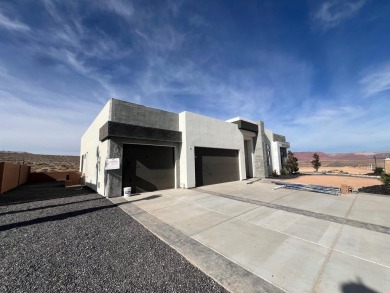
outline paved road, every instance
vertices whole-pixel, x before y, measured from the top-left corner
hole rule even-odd
[[[0,292],[227,292],[222,287],[191,264],[178,253],[147,230],[110,201],[88,190],[66,189],[57,183],[26,185],[3,195],[0,200]]]

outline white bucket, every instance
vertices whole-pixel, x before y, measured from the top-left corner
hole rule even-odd
[[[131,187],[126,187],[122,190],[124,190],[124,196],[131,196]]]

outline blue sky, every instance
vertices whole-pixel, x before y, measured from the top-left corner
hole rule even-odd
[[[238,116],[253,120],[264,120],[266,127],[287,137],[293,151],[349,152],[390,150],[390,1],[371,0],[291,1],[177,1],[65,0],[7,1],[2,0],[0,6],[0,150],[24,151],[49,154],[78,154],[81,136],[108,99],[112,97],[176,112],[189,111],[225,120]]]

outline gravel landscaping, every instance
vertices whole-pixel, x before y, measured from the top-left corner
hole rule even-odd
[[[390,184],[386,184],[388,185],[377,185],[364,187],[359,189],[359,192],[370,193],[386,195],[390,195]]]
[[[151,233],[116,206],[106,199],[86,188],[64,188],[62,183],[53,183],[26,185],[0,196],[0,278],[0,292],[210,292],[226,292],[222,287],[191,264],[179,254]]]

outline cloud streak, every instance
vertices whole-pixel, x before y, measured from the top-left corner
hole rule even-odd
[[[390,63],[389,63],[374,71],[366,75],[365,77],[360,80],[360,84],[361,84],[363,88],[363,92],[365,97],[370,97],[390,90]]]
[[[13,31],[30,31],[30,27],[27,25],[17,20],[13,19],[13,20],[3,14],[3,13],[0,9],[0,27],[2,27],[8,30]]]
[[[323,3],[319,9],[313,16],[313,20],[319,24],[323,28],[321,29],[327,30],[335,27],[356,15],[360,9],[364,6],[365,2],[364,0],[330,0],[332,1],[327,1]]]
[[[113,97],[174,112],[189,111],[225,120],[236,116],[265,121],[267,128],[286,136],[295,150],[304,150],[313,146],[321,146],[320,150],[337,149],[337,145],[354,150],[371,150],[370,143],[358,140],[355,127],[359,127],[359,133],[371,138],[374,146],[390,144],[389,138],[383,135],[390,126],[383,109],[390,107],[386,94],[390,87],[390,67],[377,64],[388,64],[388,50],[383,50],[386,59],[378,54],[373,58],[362,58],[371,52],[353,38],[355,51],[347,49],[352,37],[358,34],[340,30],[335,34],[317,34],[304,20],[309,18],[322,29],[329,30],[372,9],[362,9],[374,2],[356,1],[326,1],[313,11],[302,4],[297,4],[302,17],[278,13],[283,4],[259,4],[255,8],[240,4],[230,5],[210,4],[206,9],[196,1],[160,1],[154,2],[113,0],[101,2],[87,0],[69,1],[42,0],[38,6],[34,1],[22,5],[18,3],[0,4],[0,46],[0,115],[9,121],[7,129],[0,129],[8,139],[7,148],[11,150],[23,144],[24,137],[31,141],[31,148],[24,151],[43,152],[43,147],[33,133],[45,129],[42,138],[51,144],[52,152],[61,153],[60,146],[64,146],[63,152],[77,154],[80,136],[109,98]],[[370,127],[374,127],[382,136],[375,134]],[[364,97],[375,97],[375,103]],[[29,125],[23,125],[23,119],[30,121]],[[390,43],[382,41],[380,47]]]

